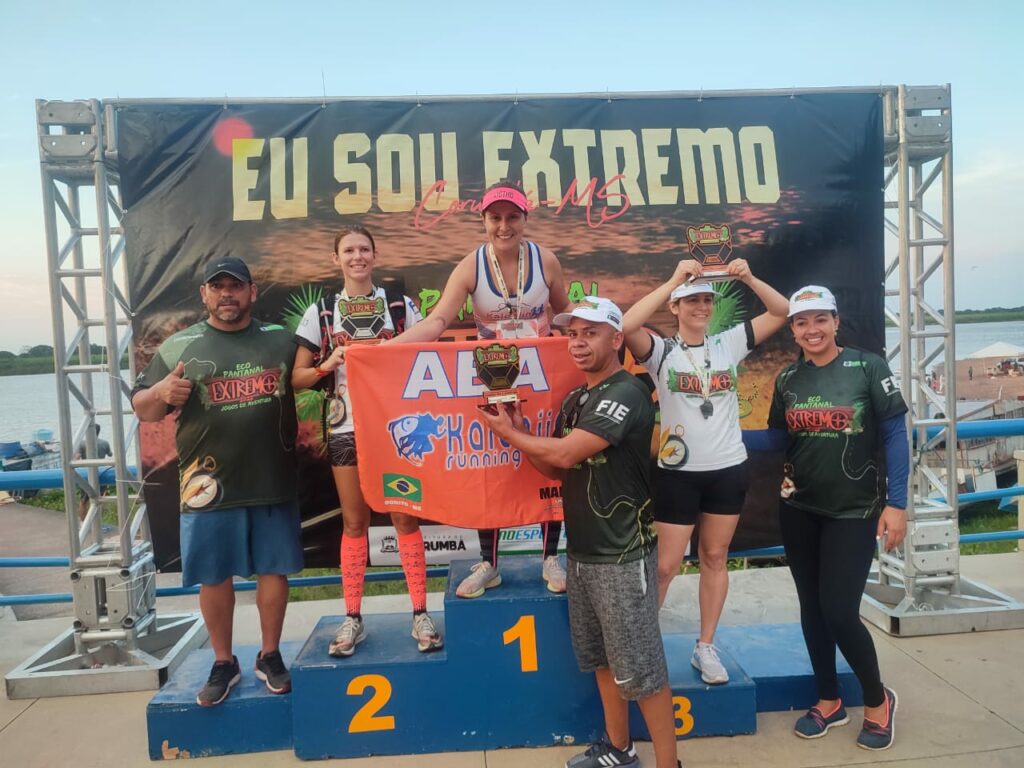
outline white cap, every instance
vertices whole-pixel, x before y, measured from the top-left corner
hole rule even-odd
[[[571,312],[558,314],[553,318],[552,323],[555,327],[568,327],[573,317],[597,323],[605,323],[611,326],[617,331],[622,331],[623,327],[622,320],[622,312],[616,304],[607,298],[593,296],[589,296],[582,299]]]
[[[790,296],[788,318],[805,311],[820,310],[837,312],[836,299],[830,290],[826,287],[814,285],[808,285],[799,289]]]
[[[670,295],[669,301],[671,302],[685,297],[703,294],[707,294],[718,295],[710,283],[704,282],[699,283],[695,282],[687,281],[674,288]]]

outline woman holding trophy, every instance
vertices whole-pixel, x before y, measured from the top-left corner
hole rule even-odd
[[[326,438],[328,453],[344,519],[340,556],[346,616],[328,650],[332,656],[350,656],[367,635],[360,610],[368,555],[367,531],[371,514],[359,485],[356,448],[344,357],[347,344],[376,343],[392,338],[403,327],[412,327],[421,319],[418,311],[408,296],[401,296],[401,307],[392,311],[385,289],[374,284],[375,243],[369,230],[355,225],[337,233],[332,261],[341,271],[344,285],[331,301],[309,305],[297,329],[295,339],[298,346],[291,382],[295,389],[313,388],[327,379],[329,388]],[[391,518],[397,532],[399,554],[413,606],[412,636],[423,653],[442,647],[443,641],[426,609],[426,565],[423,540],[417,517],[392,511]]]
[[[789,304],[784,296],[753,275],[745,259],[726,261],[723,274],[712,279],[738,280],[751,289],[768,311],[719,333],[708,333],[714,319],[716,291],[698,260],[681,260],[671,278],[632,306],[623,318],[627,347],[655,380],[661,409],[659,462],[653,478],[654,516],[658,535],[659,605],[664,601],[670,582],[677,575],[696,523],[701,522],[698,555],[700,563],[699,599],[701,628],[691,661],[707,684],[723,684],[730,678],[714,647],[714,637],[728,591],[727,555],[748,488],[747,453],[741,438],[737,392],[737,366],[756,345],[780,329],[785,323]],[[642,326],[666,301],[677,322],[676,335],[666,339],[650,335]]]
[[[549,307],[556,313],[565,310],[569,301],[560,264],[554,253],[524,238],[530,203],[518,187],[503,182],[490,187],[483,196],[480,208],[487,240],[463,258],[454,269],[437,304],[423,321],[399,336],[396,341],[423,342],[437,340],[454,320],[468,297],[472,300],[473,316],[479,339],[503,340],[550,336]],[[458,587],[456,594],[464,598],[475,598],[502,582],[497,565],[498,529],[479,530],[482,558]],[[562,524],[558,521],[543,523],[543,577],[552,592],[565,592],[566,574],[556,555]]]

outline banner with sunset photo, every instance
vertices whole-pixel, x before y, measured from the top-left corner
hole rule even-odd
[[[258,101],[243,103],[120,101],[115,111],[137,363],[144,365],[162,339],[200,318],[199,267],[212,256],[240,256],[250,264],[259,292],[256,316],[294,325],[307,305],[340,286],[330,255],[336,229],[359,222],[373,232],[378,248],[376,275],[403,278],[406,291],[428,315],[456,261],[484,240],[478,204],[485,187],[503,178],[521,186],[531,203],[526,237],[553,250],[562,262],[573,300],[600,293],[626,308],[670,275],[678,260],[722,247],[785,295],[808,283],[828,285],[839,298],[843,342],[877,352],[883,347],[883,171],[882,102],[877,90],[786,94],[642,95]],[[340,517],[320,438],[318,393],[303,393],[300,399],[300,478],[308,565],[336,565]],[[177,562],[177,486],[172,423],[142,425],[143,459],[158,561],[165,570]],[[796,353],[785,329],[753,351],[739,370],[742,428],[764,429],[774,376]],[[778,455],[752,454],[753,484],[734,544],[738,548],[777,543],[776,503],[781,461]],[[716,318],[723,328],[761,311],[745,287],[732,282],[719,297]],[[658,330],[675,330],[667,309],[653,318]]]

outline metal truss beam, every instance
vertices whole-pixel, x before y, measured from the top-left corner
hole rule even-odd
[[[207,633],[197,615],[157,618],[153,550],[145,505],[140,498],[141,483],[128,471],[130,466],[142,467],[137,424],[126,395],[135,376],[134,358],[129,353],[128,370],[122,372],[119,361],[132,344],[120,198],[113,143],[101,104],[95,101],[36,102],[57,388],[59,430],[70,553],[70,574],[75,617],[71,628],[8,675],[5,683],[10,698],[157,689],[188,650],[202,643]],[[110,416],[112,457],[100,457],[97,450],[96,416]],[[100,472],[112,470],[115,482],[109,490],[100,483]],[[93,339],[104,350],[98,362],[93,362]],[[85,414],[76,423],[72,411],[72,398]],[[80,517],[77,498],[85,499]]]
[[[862,616],[892,635],[927,635],[981,630],[1024,627],[1024,607],[1007,596],[964,579],[960,574],[956,450],[956,400],[952,137],[950,87],[897,87],[885,91],[885,185],[887,194],[896,198],[885,203],[885,230],[897,237],[898,247],[885,266],[886,316],[900,327],[899,343],[887,351],[889,362],[898,373],[909,410],[907,417],[912,446],[912,471],[907,534],[903,547],[890,553],[879,551],[878,565],[867,584],[861,607]],[[933,389],[929,369],[937,360],[943,364],[946,385],[941,393]],[[940,434],[928,440],[927,428],[940,426]],[[942,307],[932,305],[936,295]]]

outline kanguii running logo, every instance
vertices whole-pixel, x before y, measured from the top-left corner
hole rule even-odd
[[[388,430],[398,455],[415,466],[422,466],[425,455],[432,452],[434,448],[433,440],[441,437],[444,433],[443,417],[435,417],[429,413],[420,414],[403,416],[388,423]]]
[[[422,502],[422,484],[419,479],[406,475],[391,473],[383,473],[383,493],[385,498],[398,498],[413,502]]]

